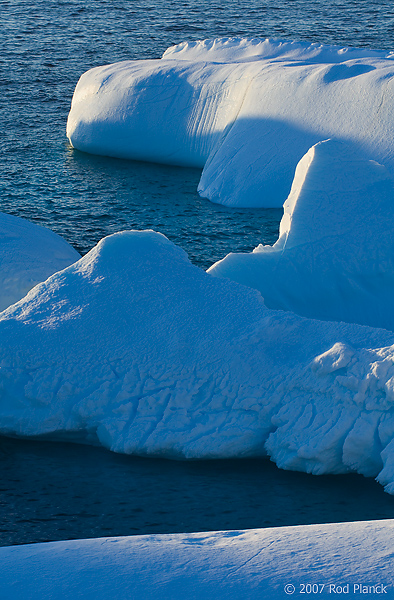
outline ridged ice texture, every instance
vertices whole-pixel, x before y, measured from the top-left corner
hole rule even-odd
[[[292,60],[322,63],[341,63],[351,59],[388,58],[392,59],[394,56],[392,51],[374,50],[367,48],[355,48],[343,46],[336,46],[324,44],[317,42],[310,43],[291,40],[232,38],[219,38],[180,43],[169,48],[163,53],[163,58],[173,58],[177,60],[197,61],[234,62],[246,62],[260,59],[284,61]]]
[[[230,281],[218,279],[191,265],[185,253],[161,235],[153,232],[124,232],[105,239],[85,257],[33,289],[24,299],[0,314],[0,433],[27,436],[45,435],[54,438],[99,443],[117,452],[184,458],[240,457],[269,455],[282,467],[316,473],[340,473],[354,470],[369,476],[378,476],[389,492],[394,492],[393,442],[394,426],[394,333],[355,325],[310,320],[266,308],[258,292]]]
[[[170,47],[161,60],[124,62],[93,69],[82,75],[75,90],[66,133],[75,148],[96,154],[166,163],[204,167],[198,190],[202,196],[229,206],[248,206],[281,207],[288,194],[297,163],[312,145],[328,138],[344,140],[364,155],[383,164],[394,174],[393,124],[392,115],[394,104],[394,61],[388,52],[276,40],[252,40],[225,38]]]

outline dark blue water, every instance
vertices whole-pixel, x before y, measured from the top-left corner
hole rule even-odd
[[[11,440],[0,437],[0,545],[115,535],[127,535],[236,529],[390,518],[394,518],[394,498],[384,493],[381,487],[372,480],[357,475],[316,477],[301,473],[280,470],[268,460],[174,461],[133,457],[111,453],[103,449],[73,444]]]
[[[274,243],[282,211],[270,209],[230,209],[209,203],[196,194],[200,171],[94,157],[72,150],[64,135],[73,90],[81,73],[95,66],[128,59],[159,58],[168,46],[182,41],[227,36],[276,37],[393,50],[394,6],[391,1],[352,0],[271,0],[186,0],[85,0],[0,1],[1,16],[0,93],[0,211],[20,216],[55,230],[83,254],[106,234],[129,228],[159,230],[187,251],[193,263],[205,268],[230,251],[249,251],[259,243]],[[0,544],[106,535],[236,528],[394,517],[394,500],[376,483],[358,476],[318,477],[280,471],[267,461],[235,461],[187,463],[148,460],[113,455],[103,450],[69,445],[1,440]]]

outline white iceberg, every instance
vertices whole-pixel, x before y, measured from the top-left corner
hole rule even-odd
[[[275,40],[223,39],[179,44],[167,50],[161,60],[129,61],[95,68],[82,75],[75,90],[67,126],[67,134],[73,146],[82,151],[110,156],[175,164],[204,167],[198,191],[212,201],[232,206],[253,206],[280,207],[288,196],[297,163],[311,146],[330,137],[345,141],[364,155],[385,165],[390,173],[394,174],[394,153],[393,148],[394,68],[393,55],[386,52]]]
[[[23,297],[38,283],[44,281],[52,274],[63,269],[79,259],[80,255],[62,238],[50,230],[20,218],[0,212],[0,312]]]
[[[316,473],[343,473],[351,470],[378,478],[389,492],[394,492],[394,333],[350,324],[308,320],[287,312],[267,310],[259,292],[224,279],[215,278],[190,264],[186,254],[161,235],[153,232],[123,232],[104,239],[82,259],[35,287],[26,297],[0,314],[0,385],[3,393],[0,409],[0,433],[8,435],[37,436],[97,443],[118,452],[184,458],[261,456],[267,453],[282,467]]]
[[[259,246],[250,254],[230,254],[207,270],[213,275],[227,278],[260,290],[267,307],[292,311],[305,317],[357,323],[394,330],[393,297],[394,293],[394,181],[383,166],[363,158],[347,143],[329,140],[313,146],[298,164],[290,194],[284,205],[284,215],[281,221],[279,239],[273,246]]]
[[[8,600],[27,598],[31,600],[73,600],[80,597],[86,600],[130,599],[155,600],[159,597],[163,600],[198,600],[202,598],[259,600],[266,598],[277,600],[290,596],[329,598],[342,597],[393,597],[394,576],[392,566],[393,520],[374,521],[260,529],[241,531],[226,531],[89,539],[36,544],[0,548],[0,559],[2,567],[2,597]]]

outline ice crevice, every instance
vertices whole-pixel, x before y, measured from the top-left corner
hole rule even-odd
[[[268,542],[256,552],[246,560],[240,564],[235,567],[229,569],[226,575],[229,577],[231,576],[238,571],[242,569],[260,556],[264,553],[265,554],[272,545],[276,543],[273,540]]]

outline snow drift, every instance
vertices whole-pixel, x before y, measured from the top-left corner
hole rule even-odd
[[[284,215],[281,221],[279,239],[272,247],[259,245],[251,254],[230,254],[207,270],[214,275],[231,279],[259,290],[263,296],[265,304],[270,308],[288,310],[310,318],[351,322],[394,330],[393,298],[394,294],[394,181],[384,167],[375,162],[364,159],[346,143],[329,140],[313,146],[298,164],[290,194],[284,205]]]
[[[240,598],[259,600],[265,597],[281,600],[288,594],[310,593],[313,597],[330,598],[337,596],[370,598],[380,594],[391,597],[394,583],[392,564],[392,545],[394,522],[390,520],[273,528],[255,530],[138,536],[77,540],[0,548],[0,558],[3,569],[2,578],[2,597],[6,600],[18,598],[64,600],[79,598],[86,600],[107,600],[115,597],[119,600],[139,598],[146,600],[175,600],[179,599],[198,600],[202,597],[219,599]]]
[[[28,291],[38,283],[44,281],[52,274],[68,266],[79,259],[80,255],[63,239],[52,231],[23,219],[6,214],[0,212],[0,312],[26,295]]]
[[[259,292],[224,279],[215,278],[191,265],[185,253],[160,234],[152,232],[123,232],[104,239],[82,259],[35,287],[26,297],[0,314],[0,432],[7,435],[38,436],[98,443],[118,452],[185,458],[233,457],[270,455],[280,467],[318,473],[343,473],[352,470],[378,478],[389,492],[394,492],[394,340],[394,333],[355,325],[309,320],[288,313],[266,309]]]
[[[223,39],[184,43],[167,50],[161,60],[129,61],[95,68],[82,75],[76,87],[68,120],[67,134],[73,147],[87,152],[117,157],[204,167],[198,192],[213,201],[231,206],[255,206],[280,207],[288,196],[296,165],[312,145],[328,138],[343,140],[370,158],[383,164],[394,174],[394,154],[393,145],[394,71],[393,54],[377,51],[274,40]]]

